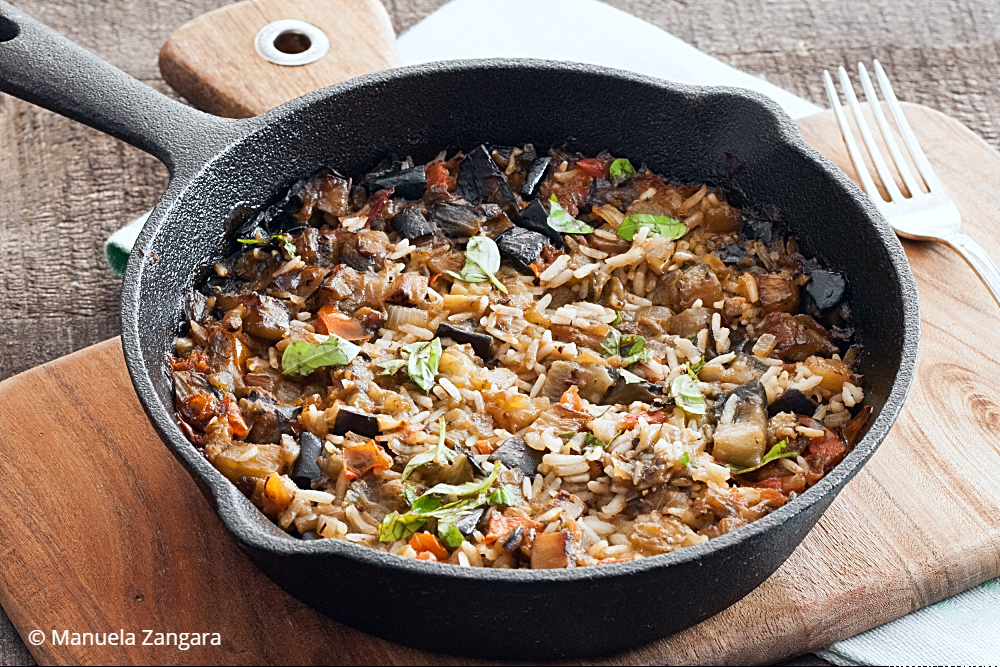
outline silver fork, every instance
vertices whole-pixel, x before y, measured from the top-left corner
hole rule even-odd
[[[909,125],[880,63],[876,59],[873,65],[880,89],[918,172],[929,192],[924,193],[905,162],[879,102],[865,66],[858,63],[859,75],[865,95],[874,115],[893,162],[910,194],[904,198],[890,171],[863,116],[851,82],[844,67],[839,67],[839,81],[873,163],[890,199],[887,203],[879,193],[852,133],[829,72],[824,69],[824,84],[850,156],[865,191],[899,236],[910,239],[945,243],[960,253],[989,289],[1000,305],[1000,270],[980,245],[960,231],[961,216],[957,208],[928,162]]]

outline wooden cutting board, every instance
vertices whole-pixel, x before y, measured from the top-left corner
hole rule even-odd
[[[243,557],[195,485],[148,424],[130,384],[117,338],[0,382],[0,477],[6,490],[0,503],[0,602],[40,663],[287,664],[297,663],[466,664],[470,661],[422,652],[380,640],[326,619],[281,591]],[[905,409],[884,444],[839,497],[793,555],[771,578],[739,603],[694,628],[624,654],[593,661],[632,664],[667,663],[769,663],[821,647],[1000,576],[1000,446],[997,439],[1000,407],[994,383],[1000,375],[1000,311],[970,269],[946,248],[904,242],[920,291],[924,333],[917,376]],[[958,122],[924,107],[907,105],[905,110],[930,160],[962,210],[965,231],[980,241],[993,257],[1000,257],[1000,155]],[[799,123],[807,140],[852,175],[833,116],[826,112]],[[135,646],[53,645],[52,633],[121,632],[135,634]],[[219,633],[219,645],[187,647],[143,645],[147,632]],[[44,643],[33,646],[34,630],[44,632]],[[185,91],[197,101],[199,85]]]

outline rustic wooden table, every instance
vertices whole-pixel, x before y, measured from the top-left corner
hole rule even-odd
[[[0,343],[0,380],[117,334],[119,285],[104,263],[103,242],[112,231],[151,206],[167,183],[166,170],[152,158],[103,134],[0,94]],[[611,4],[651,22],[732,65],[764,77],[824,107],[826,103],[819,76],[822,69],[880,58],[902,100],[923,103],[957,118],[1000,149],[1000,96],[992,88],[1000,78],[1000,4],[989,0],[609,0]],[[157,68],[157,50],[171,32],[191,18],[225,4],[228,0],[14,0],[14,4],[151,86],[168,93]],[[383,0],[399,35],[447,0]],[[0,665],[34,663],[4,614],[0,611]],[[805,655],[798,664],[823,663]],[[601,39],[599,33],[565,39]],[[0,558],[16,557],[0,545]]]

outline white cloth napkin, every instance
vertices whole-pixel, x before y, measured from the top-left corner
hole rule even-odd
[[[580,62],[629,70],[681,83],[737,86],[756,90],[774,99],[794,119],[817,113],[823,109],[759,78],[726,65],[659,28],[595,0],[453,0],[404,33],[397,42],[402,65],[452,59],[496,57],[526,57]],[[1000,578],[967,592],[816,652],[823,658],[838,665],[919,664],[996,664],[1000,659]],[[148,212],[112,235],[105,245],[111,269],[120,276],[143,222],[148,218]]]

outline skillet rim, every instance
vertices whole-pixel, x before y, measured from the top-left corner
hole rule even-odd
[[[403,67],[370,74],[312,92],[254,118],[230,122],[233,129],[202,148],[189,164],[202,160],[196,167],[181,165],[140,233],[129,259],[122,284],[121,331],[126,364],[140,403],[161,439],[212,495],[215,513],[243,549],[256,549],[280,556],[344,557],[363,565],[435,579],[497,582],[520,587],[543,583],[559,584],[610,579],[645,573],[696,560],[712,552],[737,549],[760,534],[777,529],[798,514],[834,497],[870,458],[897,419],[914,379],[920,338],[919,304],[916,284],[899,239],[868,197],[832,162],[805,142],[795,122],[771,99],[754,91],[734,87],[679,84],[632,72],[593,65],[537,59],[494,58],[443,61]],[[903,319],[901,361],[882,409],[864,437],[840,463],[818,483],[776,511],[741,528],[698,545],[647,558],[603,566],[546,570],[465,568],[404,558],[341,540],[301,541],[276,528],[271,532],[262,527],[258,510],[184,438],[170,410],[160,402],[143,357],[138,317],[140,289],[147,262],[144,251],[168,223],[178,202],[197,191],[193,182],[214,163],[236,151],[256,133],[289,116],[301,113],[320,100],[399,79],[453,73],[471,75],[499,69],[533,71],[541,73],[580,73],[610,77],[665,90],[696,100],[717,97],[740,98],[765,110],[781,142],[799,158],[818,166],[831,180],[830,185],[863,209],[888,255],[900,293]]]

